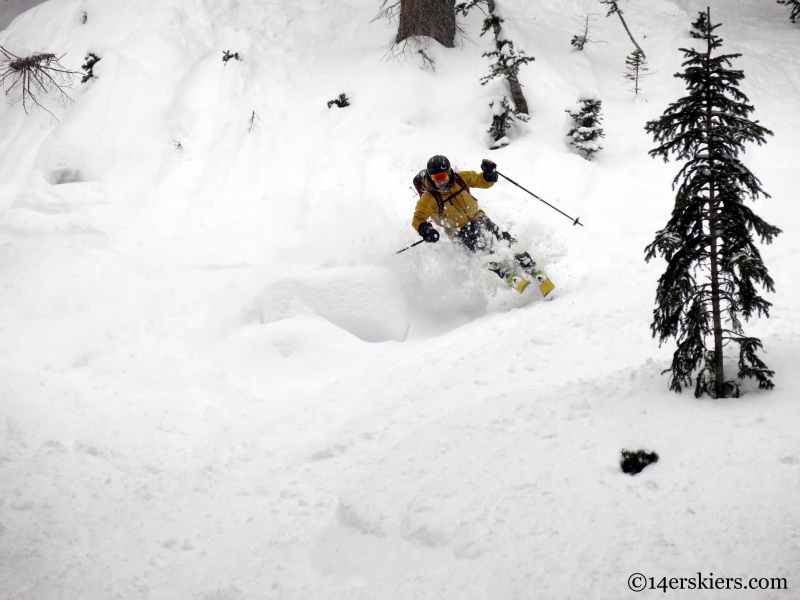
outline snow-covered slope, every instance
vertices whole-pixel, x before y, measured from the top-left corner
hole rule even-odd
[[[785,231],[763,254],[777,285],[772,317],[746,325],[764,341],[777,389],[721,402],[670,393],[663,375],[673,348],[658,348],[648,332],[660,262],[643,263],[643,248],[669,217],[676,164],[651,160],[644,125],[684,92],[676,78],[691,21],[707,4],[692,0],[631,2],[624,15],[646,50],[652,73],[635,100],[622,76],[630,44],[616,17],[596,21],[595,43],[576,53],[569,44],[591,2],[497,0],[511,37],[537,59],[521,73],[533,117],[506,149],[488,152],[489,102],[503,92],[499,82],[481,88],[490,40],[479,37],[480,14],[470,14],[460,48],[430,47],[435,73],[417,60],[383,60],[392,31],[372,19],[379,5],[371,0],[50,0],[17,17],[0,35],[0,44],[14,52],[53,51],[77,71],[88,51],[101,56],[94,81],[76,87],[69,109],[47,104],[59,120],[3,102],[0,110],[0,597],[10,599],[625,598],[628,577],[787,577],[789,591],[669,591],[686,598],[787,598],[800,594],[800,387],[794,370],[800,361],[796,140],[800,137],[800,33],[776,3],[727,0],[711,7],[729,52],[743,52],[744,90],[775,137],[745,158],[773,198],[754,205],[759,214]],[[414,241],[412,176],[436,153],[445,153],[461,169],[476,169],[489,156],[502,171],[586,224],[582,229],[505,182],[478,194],[485,212],[515,235],[558,284],[552,302],[498,287],[498,279],[447,242],[394,252]],[[605,148],[589,163],[565,146],[569,107],[588,89],[603,98]],[[632,479],[617,468],[621,448],[656,449],[662,460]],[[326,107],[342,91],[352,100],[346,109]],[[225,49],[243,58],[222,63]]]

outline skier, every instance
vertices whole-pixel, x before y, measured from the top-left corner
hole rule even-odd
[[[500,260],[489,262],[487,266],[510,286],[521,293],[530,282],[530,278],[537,278],[543,296],[554,288],[544,273],[536,268],[536,264],[528,253],[513,254],[509,249],[517,242],[508,232],[502,231],[479,207],[477,201],[470,192],[470,188],[491,188],[498,179],[495,162],[485,159],[481,163],[481,174],[474,171],[464,171],[454,172],[448,159],[441,155],[435,155],[428,161],[426,169],[418,174],[414,182],[420,194],[411,224],[425,242],[434,243],[439,240],[439,233],[428,220],[430,219],[443,228],[451,240],[471,252],[491,256]]]

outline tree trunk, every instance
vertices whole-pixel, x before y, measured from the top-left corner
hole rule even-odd
[[[512,97],[517,112],[523,113],[527,115],[529,112],[527,102],[522,92],[521,85],[516,77],[514,77],[509,79],[509,84]]]
[[[724,374],[723,337],[721,311],[721,301],[717,241],[718,243],[717,222],[716,191],[713,179],[709,185],[709,223],[712,308],[715,360],[715,394],[717,398],[723,397],[725,380]],[[713,126],[710,101],[710,94],[706,92],[706,102],[705,127],[707,138],[706,145],[710,144],[713,137],[712,124]],[[710,158],[710,167],[713,175],[713,155],[711,149],[707,147],[707,153]],[[707,55],[709,62],[712,50],[709,37]],[[709,8],[708,21],[710,26],[710,10]]]
[[[455,5],[455,0],[401,0],[401,5],[398,32],[395,40],[397,44],[413,36],[427,36],[434,39],[444,46],[450,48],[454,47],[456,30]]]
[[[719,398],[724,396],[724,383],[725,385],[723,354],[723,335],[721,313],[721,301],[717,243],[718,239],[716,216],[717,212],[716,207],[715,189],[713,183],[710,186],[709,209],[710,262],[711,277],[712,307],[715,360],[714,376],[715,380],[715,396]]]
[[[630,39],[637,49],[641,52],[643,57],[646,58],[646,56],[644,52],[634,38],[623,17],[622,11],[617,9],[617,13]]]
[[[516,111],[526,114],[529,114],[529,109],[526,100],[522,91],[522,87],[517,77],[509,77],[508,80],[510,90]],[[489,13],[493,14],[495,10],[495,0],[488,0],[487,3]],[[493,28],[495,39],[500,39],[500,25],[494,23]]]

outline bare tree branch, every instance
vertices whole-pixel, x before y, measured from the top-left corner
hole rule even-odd
[[[27,57],[19,57],[0,45],[0,84],[7,96],[12,95],[10,103],[22,102],[26,115],[32,107],[41,108],[57,120],[54,114],[40,103],[39,96],[48,93],[55,92],[65,108],[72,100],[64,89],[71,89],[75,79],[80,73],[65,68],[60,62],[64,55],[58,56],[51,53],[35,53]],[[19,94],[15,98],[12,94]]]

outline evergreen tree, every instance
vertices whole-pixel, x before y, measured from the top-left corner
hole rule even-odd
[[[565,110],[573,117],[574,125],[567,135],[571,138],[570,143],[583,153],[586,159],[591,160],[593,154],[602,148],[597,141],[604,136],[603,130],[600,126],[601,119],[600,114],[602,102],[592,94],[583,94],[576,105]]]
[[[97,76],[94,74],[93,69],[97,62],[98,62],[102,59],[94,53],[88,53],[85,58],[86,62],[80,68],[87,73],[81,78],[81,83],[86,83],[92,79],[97,79]]]
[[[529,119],[528,115],[517,111],[513,103],[509,100],[507,96],[503,96],[501,100],[495,100],[490,103],[492,111],[492,122],[487,132],[491,134],[494,143],[490,149],[498,149],[509,145],[508,133],[511,128],[519,121],[525,122]]]
[[[790,19],[792,23],[796,23],[799,18],[800,20],[800,0],[777,0],[778,4],[789,6],[791,8]]]
[[[767,196],[758,180],[737,157],[747,142],[765,143],[765,136],[773,133],[747,117],[755,109],[737,86],[744,77],[743,71],[726,68],[741,54],[712,55],[722,44],[722,39],[712,32],[721,25],[712,25],[708,8],[692,25],[691,37],[705,42],[703,50],[683,49],[685,71],[674,75],[687,83],[688,95],[671,104],[660,118],[647,123],[646,129],[660,145],[649,153],[667,160],[671,154],[685,162],[672,183],[678,186],[673,212],[665,228],[657,232],[654,240],[646,249],[646,261],[660,254],[669,263],[657,286],[652,334],[662,343],[673,336],[678,341],[670,369],[670,388],[678,393],[696,377],[695,397],[707,393],[714,397],[738,396],[738,384],[724,378],[723,350],[732,343],[738,345],[738,378],[754,378],[761,389],[771,389],[773,373],[755,353],[763,347],[760,340],[743,334],[741,319],[768,314],[771,304],[757,294],[756,284],[774,292],[774,284],[753,241],[753,232],[766,244],[781,232],[754,214],[742,201]]]
[[[484,21],[481,36],[492,30],[495,40],[495,50],[482,54],[491,60],[490,67],[490,74],[481,79],[481,85],[485,85],[494,78],[499,77],[506,80],[509,86],[516,112],[525,114],[529,113],[527,102],[522,91],[522,86],[519,80],[518,75],[520,68],[529,62],[533,62],[535,58],[527,55],[524,50],[516,50],[512,41],[504,38],[502,31],[503,18],[496,13],[495,0],[486,0],[489,13]]]
[[[635,50],[626,58],[627,72],[624,76],[624,78],[632,82],[633,86],[632,90],[637,96],[640,89],[640,80],[649,74],[645,73],[649,70],[643,54],[638,50]]]
[[[587,43],[593,42],[590,36],[590,24],[595,20],[596,14],[594,13],[589,13],[584,15],[584,23],[583,30],[579,33],[574,35],[571,41],[571,45],[581,52]]]

